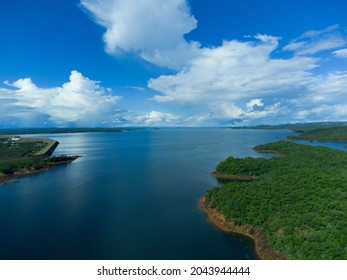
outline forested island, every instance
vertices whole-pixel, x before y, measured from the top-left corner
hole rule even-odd
[[[78,158],[80,156],[67,156],[69,155],[51,156],[51,155],[58,144],[58,142],[54,140],[45,138],[23,138],[16,136],[0,137],[0,184],[4,184],[14,177],[38,172],[51,169],[55,165],[68,163]]]
[[[347,153],[343,151],[298,144],[288,141],[279,142],[256,146],[254,149],[259,152],[276,153],[280,155],[269,159],[259,158],[237,158],[229,157],[218,165],[216,171],[219,175],[224,174],[223,181],[229,181],[221,186],[209,190],[201,201],[201,206],[208,214],[211,221],[221,229],[245,234],[255,239],[257,254],[263,259],[347,259]]]

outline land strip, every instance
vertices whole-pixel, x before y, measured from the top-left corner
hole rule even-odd
[[[13,136],[9,137],[0,137],[0,184],[6,184],[12,179],[16,177],[44,171],[51,169],[56,165],[69,163],[77,159],[79,156],[71,156],[63,155],[52,157],[51,155],[59,144],[56,140],[45,138],[22,138],[18,136]]]

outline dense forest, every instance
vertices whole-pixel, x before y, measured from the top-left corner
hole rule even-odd
[[[334,127],[321,129],[317,129],[306,131],[297,136],[288,136],[289,139],[305,140],[310,141],[332,142],[347,142],[347,126],[342,126],[340,127]]]
[[[268,236],[270,246],[280,253],[292,259],[347,259],[347,152],[322,147],[316,147],[298,144],[287,141],[279,141],[279,142],[256,146],[255,151],[275,151],[283,155],[268,159],[234,158],[230,157],[217,166],[217,171],[241,175],[256,175],[257,179],[249,182],[231,181],[221,186],[209,190],[206,195],[206,199],[210,206],[214,208],[239,225],[248,224],[260,229]]]

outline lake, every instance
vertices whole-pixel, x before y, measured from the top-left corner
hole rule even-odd
[[[262,157],[270,155],[259,154],[251,149],[255,145],[283,139],[292,132],[283,130],[266,130],[207,128],[142,129],[117,133],[90,133],[35,135],[35,137],[48,137],[61,142],[54,154],[78,154],[82,157],[71,163],[49,171],[23,177],[13,184],[0,186],[0,259],[186,259],[256,259],[252,240],[239,235],[222,233],[207,221],[205,214],[199,209],[199,198],[205,194],[206,190],[219,184],[210,174],[218,162],[231,155],[238,157]]]

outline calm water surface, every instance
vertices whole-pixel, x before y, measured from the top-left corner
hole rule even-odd
[[[198,200],[210,188],[219,184],[210,174],[218,162],[230,155],[239,157],[254,156],[265,156],[254,152],[251,148],[255,145],[284,139],[290,132],[286,131],[215,129],[145,129],[136,131],[117,133],[91,133],[40,135],[55,139],[60,142],[55,154],[77,154],[83,156],[71,164],[58,167],[54,170],[24,177],[14,184],[0,186],[0,259],[256,259],[252,241],[239,235],[223,233],[213,227],[199,209]]]

